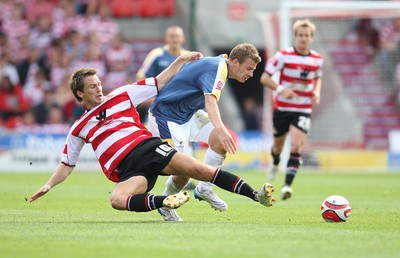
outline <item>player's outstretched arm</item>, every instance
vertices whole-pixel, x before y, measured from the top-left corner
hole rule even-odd
[[[196,60],[197,60],[203,57],[203,54],[202,54],[198,52],[190,52],[180,56],[167,68],[156,77],[159,91],[163,88],[168,81],[178,72],[184,63],[189,62]]]
[[[47,183],[43,186],[36,192],[30,197],[30,202],[32,202],[44,195],[53,187],[65,180],[72,172],[74,168],[74,167],[67,166],[61,163],[60,163],[56,169],[56,170]]]

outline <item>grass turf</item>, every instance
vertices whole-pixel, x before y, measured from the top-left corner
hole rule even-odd
[[[276,189],[275,196],[278,200],[272,208],[266,208],[245,197],[232,194],[215,187],[215,191],[229,204],[228,212],[216,212],[206,203],[195,200],[191,191],[192,200],[177,210],[185,221],[180,223],[164,222],[156,211],[145,213],[135,213],[114,210],[110,207],[108,199],[114,185],[99,173],[80,173],[76,171],[67,180],[34,203],[30,203],[25,200],[49,178],[50,174],[0,173],[0,249],[1,257],[206,257],[317,257],[332,256],[355,257],[398,257],[398,246],[400,246],[400,173],[342,173],[301,171],[293,185],[294,197],[287,201],[279,201],[279,190],[283,180],[282,173],[274,183]],[[325,223],[320,214],[320,205],[326,197],[334,194],[344,195],[350,202],[352,207],[351,216],[346,223]],[[259,171],[249,171],[236,173],[257,189],[266,181],[266,174]],[[162,192],[166,178],[161,176],[152,192],[158,194]]]

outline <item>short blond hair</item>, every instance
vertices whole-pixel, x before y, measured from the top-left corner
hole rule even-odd
[[[302,19],[304,20],[297,20],[293,25],[293,31],[295,36],[297,33],[298,28],[302,27],[309,28],[310,28],[311,32],[311,35],[314,36],[314,31],[315,33],[316,28],[315,24],[311,22],[311,21],[307,19]]]
[[[239,63],[241,64],[245,62],[247,58],[249,58],[255,62],[257,65],[261,60],[261,56],[260,58],[259,53],[255,46],[249,43],[243,43],[234,47],[231,51],[229,55],[229,59],[231,60],[238,59]]]

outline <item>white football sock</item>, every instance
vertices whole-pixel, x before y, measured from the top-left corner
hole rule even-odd
[[[183,189],[179,189],[174,183],[172,179],[172,176],[169,176],[166,182],[166,187],[163,193],[164,196],[166,196],[170,195],[175,194],[181,191]]]
[[[222,167],[222,165],[224,161],[226,156],[224,155],[222,155],[214,151],[209,147],[206,152],[204,160],[204,163],[208,164],[214,167],[218,168]],[[198,189],[200,192],[204,192],[208,191],[212,188],[212,184],[211,182],[207,182],[199,181],[198,185]]]

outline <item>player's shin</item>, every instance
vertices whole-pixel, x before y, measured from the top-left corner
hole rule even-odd
[[[214,176],[212,183],[225,190],[238,194],[246,196],[256,201],[256,197],[255,196],[257,192],[241,178],[226,171],[220,170],[222,169],[217,169]]]
[[[296,175],[300,165],[301,154],[299,153],[295,153],[291,152],[290,155],[287,165],[287,167],[285,179],[285,185],[286,185],[290,186],[292,183]]]
[[[158,196],[146,193],[142,194],[132,195],[127,198],[126,205],[126,209],[129,211],[142,212],[146,212],[150,211],[163,207],[163,200],[168,196]]]
[[[182,187],[180,187],[179,184],[175,183],[173,179],[173,176],[169,176],[166,182],[166,186],[164,191],[163,194],[164,195],[170,195],[175,194],[181,191],[183,188],[186,184],[181,184],[184,186]],[[175,177],[175,180],[179,179]]]
[[[209,147],[206,152],[204,160],[204,163],[211,165],[211,166],[219,168],[223,166],[222,165],[224,161],[226,156],[224,155],[222,155],[214,151]],[[198,184],[198,187],[199,191],[204,192],[205,192],[209,191],[212,187],[212,184],[213,183],[200,181]]]

